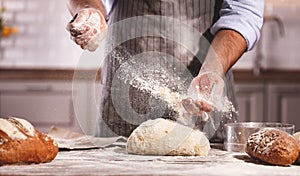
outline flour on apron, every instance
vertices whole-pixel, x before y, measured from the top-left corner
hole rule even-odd
[[[96,136],[114,136],[116,135],[129,136],[134,129],[144,120],[158,118],[157,114],[164,118],[175,119],[178,113],[168,106],[167,102],[152,95],[147,91],[138,89],[122,79],[117,77],[122,77],[122,73],[125,73],[132,77],[136,74],[141,74],[152,67],[157,69],[158,73],[156,76],[154,68],[151,76],[155,79],[163,81],[170,81],[165,86],[172,90],[181,91],[185,91],[193,77],[197,75],[199,71],[206,54],[209,44],[213,37],[209,32],[209,28],[218,17],[218,10],[222,1],[204,0],[116,0],[108,16],[108,24],[111,25],[133,17],[149,15],[154,15],[158,17],[158,21],[142,21],[142,24],[138,24],[138,20],[131,20],[129,24],[129,30],[124,32],[124,30],[112,29],[109,41],[117,40],[133,32],[137,33],[141,31],[157,30],[164,34],[179,38],[179,42],[170,40],[164,37],[151,36],[144,36],[128,40],[116,47],[112,51],[105,60],[101,72],[101,92],[98,122]],[[216,141],[222,141],[223,135],[223,124],[236,121],[236,113],[226,114],[218,112],[213,112],[212,116],[218,117],[216,123],[221,124],[217,132],[209,129],[205,129],[208,134],[213,137],[210,139]],[[192,43],[196,43],[192,50],[181,45],[191,34],[184,30],[179,26],[175,26],[175,21],[179,21],[183,24],[195,29],[204,35],[197,38],[192,38]],[[235,106],[236,102],[234,96],[233,78],[230,70],[226,76],[226,95]],[[166,23],[161,23],[159,16],[171,18],[175,20],[171,26]],[[177,85],[176,80],[172,83],[171,79],[184,79],[183,84]],[[198,122],[199,128],[205,128],[205,122]],[[168,78],[163,78],[162,70],[166,70]],[[134,56],[141,56],[144,60],[140,61]],[[199,53],[195,54],[191,51],[196,49]],[[186,69],[191,76],[185,76]],[[128,95],[124,95],[124,90],[128,90]],[[135,69],[142,71],[135,74]],[[159,60],[148,58],[152,56]],[[145,68],[136,69],[137,66]],[[148,75],[142,75],[149,79]],[[142,54],[146,52],[148,56]],[[127,63],[128,67],[124,67]],[[230,116],[231,118],[224,118]]]

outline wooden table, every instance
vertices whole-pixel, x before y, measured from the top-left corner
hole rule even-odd
[[[268,176],[275,175],[277,176],[300,175],[300,166],[294,165],[287,167],[264,165],[250,158],[244,153],[229,153],[219,149],[213,148],[208,157],[158,156],[145,156],[131,155],[127,154],[124,144],[120,143],[103,149],[60,151],[55,160],[49,163],[29,165],[18,165],[4,166],[0,167],[0,175],[68,175],[72,176],[79,175],[196,175],[215,176],[219,175],[226,176],[246,175],[249,176]]]

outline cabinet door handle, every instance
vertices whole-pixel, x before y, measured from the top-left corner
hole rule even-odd
[[[26,87],[26,91],[30,91],[30,92],[34,91],[47,92],[52,91],[52,86],[48,85],[46,86],[28,86]]]

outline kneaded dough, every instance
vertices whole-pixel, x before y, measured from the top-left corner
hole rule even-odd
[[[170,155],[177,156],[175,155],[188,156],[207,156],[210,150],[210,145],[209,141],[203,132],[201,132],[180,124],[173,121],[160,118],[153,120],[149,120],[143,123],[132,132],[128,139],[126,148],[128,153],[134,154],[149,155]]]

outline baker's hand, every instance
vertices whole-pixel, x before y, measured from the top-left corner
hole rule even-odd
[[[94,8],[86,8],[81,10],[76,14],[75,14],[72,20],[68,23],[67,28],[71,35],[71,39],[83,49],[86,49],[90,51],[95,51],[98,47],[101,40],[105,37],[107,30],[107,25],[104,17],[100,11]]]
[[[223,102],[223,98],[224,86],[225,86],[224,81],[221,76],[213,72],[205,72],[200,74],[192,80],[191,84],[188,90],[188,98],[187,98],[182,101],[183,105],[187,112],[193,115],[202,116],[206,113],[208,113],[215,109],[220,110],[218,109],[222,109]]]

